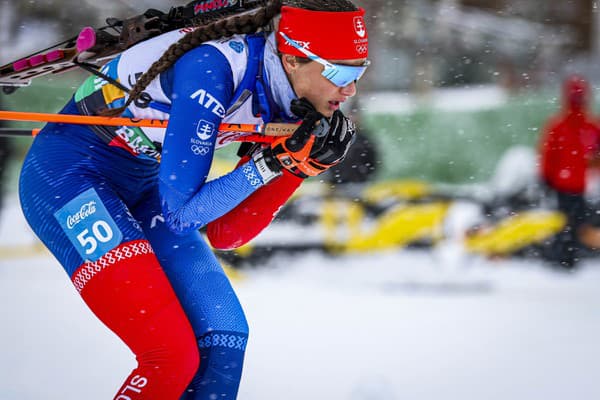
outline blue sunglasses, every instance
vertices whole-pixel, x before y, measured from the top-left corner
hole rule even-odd
[[[324,69],[322,73],[323,76],[335,85],[339,87],[345,87],[359,80],[363,75],[370,64],[368,59],[362,66],[353,66],[338,64],[333,64],[304,48],[298,43],[287,36],[282,32],[279,34],[291,45],[301,52],[308,58],[323,65]]]

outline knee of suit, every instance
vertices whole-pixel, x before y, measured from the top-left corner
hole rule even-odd
[[[176,293],[198,338],[210,331],[220,331],[243,332],[247,338],[248,330],[248,324],[241,304],[230,281],[212,251],[206,247],[205,242],[199,242],[192,245],[183,244],[178,247],[180,251],[178,258],[163,256],[160,260],[165,272],[169,277],[172,286]]]
[[[148,371],[156,372],[160,377],[159,379],[174,385],[178,383],[184,387],[190,383],[198,371],[200,363],[200,356],[196,341],[193,335],[187,335],[187,332],[180,332],[183,334],[171,335],[162,335],[162,340],[158,343],[153,343],[145,352],[136,354],[136,358],[138,362],[138,369],[142,371]]]

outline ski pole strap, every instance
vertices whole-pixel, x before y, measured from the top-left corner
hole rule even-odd
[[[111,77],[105,74],[100,71],[98,66],[84,62],[80,62],[75,59],[73,60],[74,64],[88,72],[108,82],[124,92],[129,94],[130,89],[126,87],[118,81]]]

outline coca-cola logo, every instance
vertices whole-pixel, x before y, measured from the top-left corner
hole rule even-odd
[[[217,148],[224,146],[239,139],[243,137],[253,135],[248,132],[226,131],[219,131],[216,144]]]
[[[77,213],[67,216],[67,228],[71,229],[80,222],[82,221],[96,212],[96,201],[91,201],[81,206],[81,207]]]

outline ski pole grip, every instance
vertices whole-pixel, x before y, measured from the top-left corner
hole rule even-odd
[[[299,125],[290,123],[267,123],[265,127],[264,135],[269,136],[290,136],[295,132]]]

